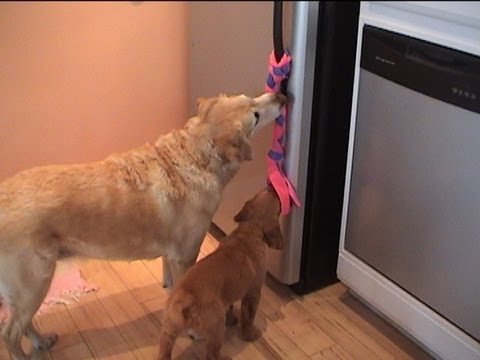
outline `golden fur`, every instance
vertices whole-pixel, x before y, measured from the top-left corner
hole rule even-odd
[[[178,282],[169,298],[165,312],[160,342],[160,350],[159,359],[170,359],[175,339],[182,330],[188,329],[206,340],[207,352],[206,356],[209,360],[226,358],[220,355],[226,325],[234,325],[237,321],[233,314],[233,303],[241,299],[241,335],[244,340],[253,341],[261,334],[253,324],[261,294],[261,290],[266,274],[266,256],[267,246],[276,249],[283,249],[283,239],[279,225],[280,204],[277,195],[271,187],[257,193],[257,194],[246,203],[234,220],[240,223],[237,228],[223,240],[218,249],[192,266]]]
[[[183,128],[161,136],[153,145],[148,144],[121,154],[115,154],[101,161],[84,164],[39,167],[24,171],[0,183],[0,294],[11,309],[11,316],[1,332],[13,359],[28,359],[34,356],[26,356],[19,343],[23,335],[29,337],[36,349],[47,349],[58,339],[54,333],[42,338],[32,325],[32,318],[41,304],[48,290],[58,257],[65,253],[105,259],[143,259],[164,256],[164,283],[169,286],[195,261],[203,239],[221,199],[223,189],[237,171],[241,162],[252,158],[249,138],[256,126],[274,119],[285,101],[282,95],[264,94],[256,98],[222,95],[209,99],[198,99],[198,115],[190,119]]]

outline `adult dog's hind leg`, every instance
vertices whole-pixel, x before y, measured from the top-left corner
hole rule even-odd
[[[31,321],[27,328],[25,334],[31,341],[34,348],[38,350],[48,350],[58,339],[58,335],[55,333],[51,333],[43,335],[44,336],[40,335],[36,328],[34,326]]]
[[[29,359],[30,357],[25,354],[21,345],[21,340],[24,334],[32,341],[32,345],[37,349],[42,350],[48,349],[58,339],[57,335],[53,334],[42,337],[34,327],[31,320],[39,308],[47,293],[55,270],[56,258],[53,256],[44,256],[37,253],[31,252],[16,258],[17,262],[10,270],[11,273],[8,279],[4,279],[4,285],[7,289],[8,295],[5,296],[5,301],[8,303],[11,310],[10,318],[2,331],[2,335],[14,360],[21,359]]]

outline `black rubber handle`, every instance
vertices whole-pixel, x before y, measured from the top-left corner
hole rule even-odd
[[[273,30],[274,54],[277,62],[279,62],[284,54],[283,35],[283,1],[274,1],[274,7]]]
[[[283,56],[285,51],[283,41],[283,1],[274,1],[273,31],[274,54],[277,64],[281,60]],[[284,79],[281,84],[280,92],[285,95],[287,94],[287,79]]]

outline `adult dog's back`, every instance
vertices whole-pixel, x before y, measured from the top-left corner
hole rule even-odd
[[[176,279],[195,261],[202,241],[220,201],[223,189],[237,171],[241,162],[251,159],[251,147],[248,139],[256,127],[275,118],[286,100],[282,95],[265,94],[254,99],[243,96],[223,96],[199,100],[197,116],[190,119],[184,128],[162,136],[155,142],[127,152],[113,155],[101,161],[85,164],[40,167],[24,171],[0,183],[0,293],[11,308],[12,314],[2,333],[14,359],[26,358],[19,341],[24,334],[30,338],[35,348],[46,349],[57,340],[56,334],[41,338],[30,322],[47,293],[59,254],[64,252],[93,257],[113,259],[138,259],[164,256],[166,282]]]

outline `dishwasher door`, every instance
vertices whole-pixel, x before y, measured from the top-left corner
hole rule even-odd
[[[480,340],[480,120],[480,58],[475,56],[370,26],[364,26],[351,180],[345,238],[345,248],[392,281],[474,338]]]

